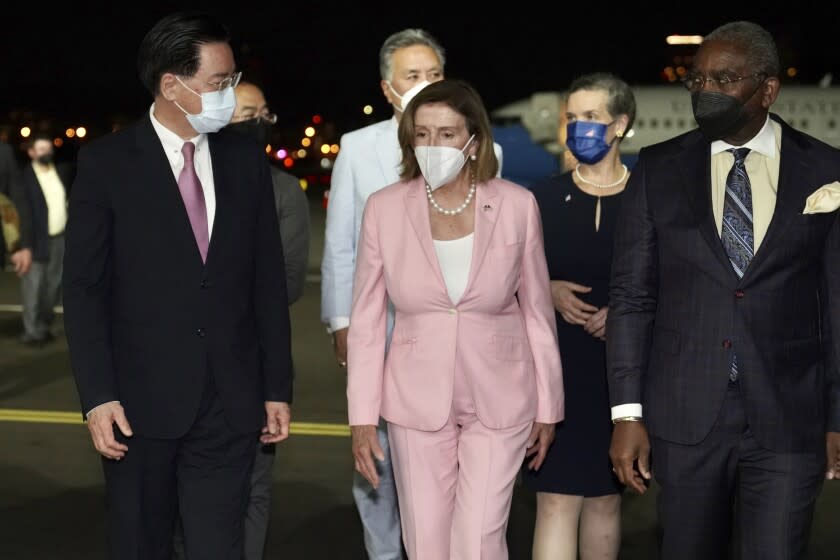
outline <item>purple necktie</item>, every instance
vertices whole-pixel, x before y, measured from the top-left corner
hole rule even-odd
[[[195,146],[192,142],[185,142],[182,147],[182,152],[184,160],[184,164],[178,180],[178,185],[190,220],[191,226],[203,261],[205,263],[209,244],[209,236],[206,205],[202,186],[195,170],[193,158]]]

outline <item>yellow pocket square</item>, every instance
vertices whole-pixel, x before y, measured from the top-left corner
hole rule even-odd
[[[803,214],[824,213],[832,212],[840,208],[840,182],[837,181],[824,185],[807,197]]]

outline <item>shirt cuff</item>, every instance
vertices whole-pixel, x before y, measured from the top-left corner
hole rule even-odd
[[[85,415],[86,418],[89,418],[90,414],[96,410],[97,409],[106,404],[113,403],[118,403],[121,401],[115,400],[113,401],[108,401],[99,405],[96,406],[87,412]]]
[[[333,333],[338,330],[340,330],[349,327],[350,321],[349,317],[335,317],[329,319],[329,323],[328,332]]]
[[[639,403],[628,403],[626,404],[619,405],[611,407],[611,418],[613,419],[627,417],[642,417],[642,405]]]

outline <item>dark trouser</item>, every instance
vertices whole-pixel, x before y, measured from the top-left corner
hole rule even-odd
[[[695,445],[682,445],[654,438],[652,444],[653,472],[660,487],[658,510],[662,532],[662,560],[696,560],[727,559],[731,551],[742,560],[800,560],[805,558],[815,503],[824,479],[825,450],[808,453],[781,453],[762,448],[756,441],[747,423],[738,385],[731,384],[717,423],[705,440]],[[733,517],[737,538],[732,538]]]
[[[272,469],[276,452],[276,444],[264,445],[258,441],[256,448],[256,452],[253,470],[250,483],[250,497],[245,516],[243,541],[244,545],[244,560],[262,560],[267,537],[269,521],[272,480]],[[176,522],[173,543],[174,550],[172,560],[186,560],[186,553],[184,547],[183,528],[179,518]]]
[[[44,261],[33,261],[30,270],[22,277],[21,286],[22,305],[23,309],[22,318],[25,338],[32,340],[41,340],[47,337],[54,318],[54,307],[61,303],[61,283],[63,267],[64,249],[64,235],[59,235],[50,238],[48,242],[48,259]]]
[[[255,433],[235,433],[228,426],[215,388],[211,381],[205,391],[200,409],[194,424],[182,438],[169,440],[146,438],[137,435],[126,439],[116,430],[118,439],[128,445],[128,451],[121,461],[103,459],[106,484],[110,558],[122,560],[170,560],[172,556],[173,528],[178,510],[182,521],[186,558],[193,560],[242,560],[243,520],[249,494],[249,483],[253,466]]]

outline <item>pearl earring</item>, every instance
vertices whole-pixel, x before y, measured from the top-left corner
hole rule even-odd
[[[477,157],[476,156],[475,154],[471,154],[470,157],[471,160],[475,161]]]
[[[624,132],[619,130],[619,131],[616,132],[616,136],[619,138],[623,138],[624,134]]]

